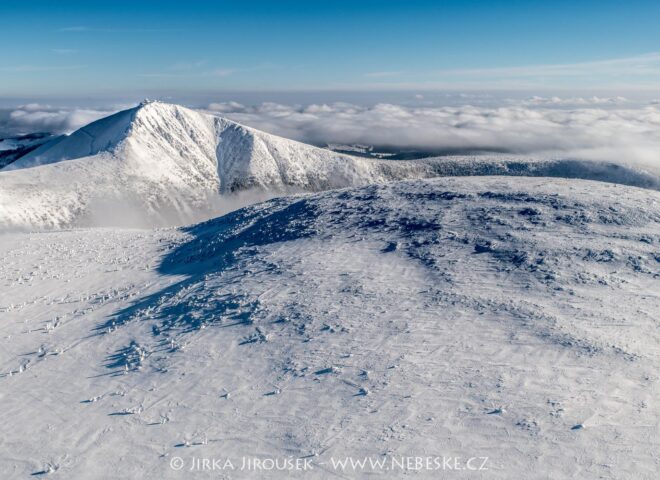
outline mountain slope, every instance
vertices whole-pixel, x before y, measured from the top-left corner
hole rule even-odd
[[[143,176],[159,180],[183,177],[182,181],[192,188],[197,187],[205,188],[207,183],[216,184],[222,194],[252,187],[268,189],[295,187],[309,191],[387,180],[397,176],[406,176],[412,169],[404,162],[386,162],[370,161],[336,153],[264,133],[215,116],[208,115],[176,105],[150,102],[97,121],[75,132],[70,136],[50,143],[27,155],[8,167],[5,171],[16,170],[98,155],[110,155],[129,168]]]
[[[79,129],[70,135],[59,136],[36,149],[7,167],[6,170],[10,170],[29,167],[71,159],[85,157],[112,150],[124,139],[139,108],[135,108],[116,113],[107,117],[98,120],[86,126]]]
[[[234,201],[221,201],[217,195],[253,189],[258,190],[257,198],[287,191],[315,191],[330,188],[365,184],[400,178],[429,176],[430,172],[421,165],[366,161],[276,137],[215,117],[174,105],[148,103],[95,122],[67,137],[50,142],[15,162],[0,173],[0,225],[7,227],[58,227],[70,225],[164,225],[206,218]],[[126,219],[120,215],[108,215],[109,210],[126,212]]]
[[[129,231],[98,229],[0,236],[0,313],[0,470],[7,479],[52,471],[48,478],[101,478],[111,471],[116,478],[362,478],[372,473],[383,478],[455,476],[490,479],[539,478],[654,479],[657,471],[659,343],[656,315],[659,310],[660,193],[648,190],[580,180],[477,177],[410,181],[272,200],[184,230]],[[242,457],[310,459],[313,471],[241,471]],[[485,471],[416,470],[415,457],[444,457],[465,469],[468,457],[486,458]],[[190,470],[193,459],[229,459],[234,468],[221,471]],[[371,466],[344,469],[332,463],[347,457],[387,461],[388,470]],[[184,472],[172,469],[178,457],[185,462]],[[412,458],[405,469],[391,459]]]
[[[48,141],[53,140],[53,135],[45,132],[34,132],[36,133],[15,136],[11,137],[0,138],[0,170],[20,158],[26,155]]]
[[[52,228],[87,225],[108,226],[148,226],[178,225],[206,219],[247,203],[284,193],[318,191],[405,179],[415,179],[439,176],[486,175],[543,176],[592,179],[660,189],[660,176],[621,165],[563,159],[538,159],[518,156],[454,157],[407,161],[388,161],[349,156],[274,136],[224,119],[175,105],[152,102],[101,119],[67,136],[54,139],[14,162],[0,172],[0,228]]]

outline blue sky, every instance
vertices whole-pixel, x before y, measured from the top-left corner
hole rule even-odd
[[[473,0],[451,1],[311,1],[87,1],[1,0],[0,5],[0,97],[40,98],[148,95],[200,96],[233,91],[256,92],[272,91],[485,90],[536,91],[551,90],[610,91],[660,91],[660,1],[481,1]]]

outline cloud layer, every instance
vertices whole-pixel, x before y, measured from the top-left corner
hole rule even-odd
[[[64,133],[69,133],[85,125],[115,112],[117,108],[100,109],[78,108],[58,108],[47,105],[33,103],[24,105],[12,110],[5,111],[0,120],[0,133],[7,134],[18,134],[36,132],[49,132],[57,134]]]
[[[411,107],[389,104],[378,104],[367,107],[345,103],[317,104],[295,107],[272,103],[249,107],[234,102],[209,104],[209,110],[248,125],[282,136],[317,145],[334,144],[363,144],[376,146],[437,151],[488,151],[569,156],[574,158],[612,161],[651,166],[660,165],[660,105],[654,104],[633,108],[623,108],[626,100],[619,97],[612,99],[595,97],[588,99],[533,98],[516,104],[498,107],[461,106],[457,107]]]
[[[205,110],[265,131],[315,145],[338,144],[357,144],[391,148],[455,153],[485,151],[561,156],[567,158],[610,161],[660,169],[660,102],[631,107],[625,98],[584,98],[533,97],[522,101],[500,101],[500,106],[407,106],[384,103],[367,106],[345,103],[314,104],[293,106],[276,103],[263,103],[252,107],[235,102],[211,103]],[[67,133],[115,111],[117,107],[98,109],[54,108],[47,105],[29,104],[1,113],[0,130],[11,133],[25,133],[37,131]]]

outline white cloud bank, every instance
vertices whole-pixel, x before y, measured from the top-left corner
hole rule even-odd
[[[55,133],[69,133],[89,123],[115,112],[116,108],[107,109],[69,108],[58,108],[47,105],[33,103],[20,106],[8,112],[3,129],[10,133],[27,133],[39,131]]]
[[[489,151],[562,156],[568,158],[610,161],[660,169],[660,102],[634,107],[622,97],[606,98],[599,97],[583,98],[534,97],[516,103],[502,101],[501,107],[471,106],[406,106],[383,103],[370,106],[363,106],[347,103],[313,104],[305,106],[293,106],[274,103],[246,106],[236,102],[211,103],[206,110],[256,128],[285,137],[316,145],[335,144],[362,144],[386,147],[443,152]],[[104,109],[76,109],[54,108],[47,105],[28,104],[7,112],[4,116],[4,130],[23,133],[38,131],[67,133],[119,109],[115,107]]]
[[[560,155],[574,158],[632,163],[641,166],[660,166],[660,105],[652,104],[635,108],[624,108],[626,100],[620,97],[612,98],[564,99],[534,97],[518,104],[492,108],[471,106],[449,107],[411,107],[389,104],[379,104],[367,107],[345,103],[319,104],[294,107],[268,102],[251,108],[234,102],[209,104],[208,109],[244,124],[286,137],[313,144],[360,144],[441,151],[467,151],[482,150],[521,153]],[[555,108],[564,105],[579,106],[568,108]]]

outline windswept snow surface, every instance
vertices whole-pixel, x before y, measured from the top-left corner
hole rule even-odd
[[[660,190],[660,173],[617,164],[568,159],[534,158],[519,156],[444,157],[412,161],[390,161],[356,157],[337,153],[267,134],[222,118],[170,104],[151,102],[98,120],[68,136],[59,137],[30,152],[0,171],[0,229],[38,229],[83,226],[119,226],[144,227],[181,225],[207,219],[257,201],[285,193],[312,192],[405,179],[417,179],[441,176],[486,175],[538,176],[592,179]]]
[[[7,479],[42,474],[50,478],[348,478],[381,477],[525,479],[655,479],[660,466],[659,410],[660,212],[660,192],[591,181],[500,177],[473,177],[408,181],[271,200],[183,230],[81,230],[3,235],[0,269],[0,470]],[[241,470],[243,458],[308,460],[313,471]],[[194,459],[218,459],[224,470],[195,469]],[[417,468],[416,457],[440,458],[440,470]],[[363,467],[339,464],[347,458],[375,461]],[[488,458],[465,471],[469,457]]]

